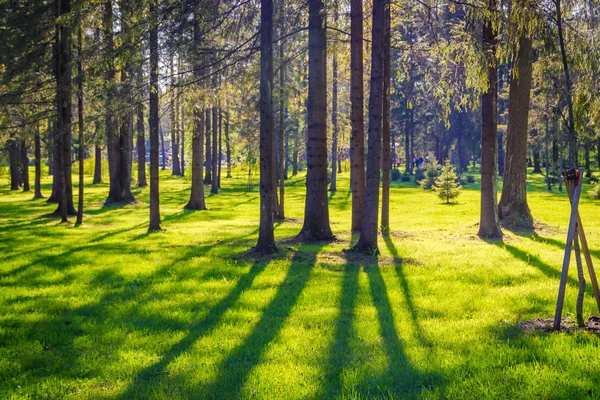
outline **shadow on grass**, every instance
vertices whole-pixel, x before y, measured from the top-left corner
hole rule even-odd
[[[191,348],[195,342],[215,329],[223,316],[237,301],[243,293],[251,287],[255,279],[265,268],[268,263],[267,261],[255,261],[249,272],[240,278],[233,289],[215,306],[211,309],[207,315],[199,321],[190,327],[188,334],[181,340],[167,351],[165,355],[156,363],[145,368],[137,374],[132,383],[125,392],[118,397],[122,399],[141,398],[145,398],[152,393],[152,384],[154,378],[162,376],[169,363]]]
[[[384,241],[394,260],[395,271],[401,288],[404,301],[411,317],[411,320],[414,331],[419,342],[423,346],[431,346],[431,342],[426,338],[424,334],[418,318],[418,313],[414,303],[410,288],[404,274],[402,260],[397,249],[389,236],[384,236]]]
[[[201,397],[212,398],[238,398],[251,371],[259,362],[267,346],[276,338],[309,280],[313,268],[319,251],[325,244],[320,244],[309,251],[298,250],[292,259],[291,264],[283,281],[279,287],[273,299],[263,312],[259,321],[250,335],[243,344],[233,350],[217,369],[219,373],[213,382],[201,389]]]

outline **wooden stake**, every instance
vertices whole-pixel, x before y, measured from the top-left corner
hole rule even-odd
[[[573,242],[577,228],[578,206],[581,190],[581,181],[583,177],[583,168],[580,168],[571,203],[571,213],[567,238],[566,243],[559,289],[556,310],[553,327],[554,331],[560,329],[561,320],[567,281],[570,258]]]
[[[578,235],[580,239],[581,249],[584,255],[585,260],[593,290],[595,299],[600,313],[600,291],[597,279],[589,249],[585,233],[581,222],[581,218],[579,213],[577,213],[577,225]],[[573,192],[571,186],[567,184],[567,190],[570,200],[572,200]]]

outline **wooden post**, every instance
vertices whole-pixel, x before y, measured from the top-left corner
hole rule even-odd
[[[578,209],[578,205],[580,197],[583,175],[583,168],[579,168],[576,178],[573,196],[571,203],[571,213],[567,238],[566,243],[561,276],[553,329],[556,330],[560,329],[561,319],[567,280],[568,276],[568,271],[572,247],[577,228]],[[565,181],[570,178],[568,176],[564,176]]]
[[[577,213],[577,229],[581,244],[581,248],[583,252],[591,282],[594,294],[595,299],[600,312],[600,291],[597,280],[596,276],[585,233],[581,222],[581,218],[579,213]],[[570,200],[572,201],[573,194],[573,190],[571,186],[567,184],[567,190]]]

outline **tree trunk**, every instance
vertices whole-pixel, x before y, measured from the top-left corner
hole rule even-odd
[[[552,190],[552,183],[550,179],[550,172],[549,149],[549,138],[550,134],[549,129],[549,121],[547,117],[545,119],[545,174],[547,186],[547,190],[550,191]]]
[[[223,111],[220,107],[219,110],[219,121],[218,142],[218,165],[217,169],[218,177],[217,182],[218,180],[218,187],[221,188],[221,173],[222,167],[221,169],[222,145],[223,115]]]
[[[523,229],[533,229],[533,219],[527,201],[526,185],[527,173],[527,153],[529,108],[532,79],[532,41],[527,32],[520,33],[518,53],[512,63],[517,72],[512,71],[509,93],[508,116],[508,127],[507,131],[503,186],[500,201],[498,205],[498,216],[506,226]]]
[[[39,199],[43,198],[41,191],[41,143],[39,131],[39,122],[36,126],[34,141],[35,165],[35,171],[34,194],[34,199]]]
[[[285,25],[284,1],[280,0],[279,7],[279,17],[280,15],[279,28],[280,37],[279,44],[279,58],[280,62],[279,71],[279,131],[278,149],[279,161],[278,167],[279,177],[279,195],[276,218],[282,221],[285,217],[284,202],[285,189],[284,185],[285,175],[285,168],[284,166],[286,158],[284,149],[285,133],[285,84],[286,72],[284,41],[282,38],[285,34]]]
[[[382,155],[381,159],[382,177],[382,182],[381,229],[383,234],[387,235],[390,229],[389,222],[389,207],[390,185],[390,170],[391,166],[390,161],[390,116],[391,108],[390,97],[391,75],[391,17],[389,0],[386,0],[384,29],[383,58],[383,104],[382,127]]]
[[[159,119],[159,125],[160,141],[161,147],[162,165],[161,169],[166,171],[166,154],[165,143],[164,132],[161,125]]]
[[[585,166],[586,176],[591,176],[591,170],[590,151],[590,147],[589,142],[586,141],[584,144],[584,154]]]
[[[261,49],[260,64],[261,68],[260,79],[260,213],[259,236],[255,250],[262,254],[273,253],[276,249],[274,240],[272,204],[274,190],[272,177],[273,161],[273,140],[274,132],[272,88],[273,86],[273,0],[261,0],[261,28],[260,43]]]
[[[140,103],[137,108],[137,122],[136,126],[137,134],[137,142],[138,168],[138,187],[147,187],[146,170],[146,145],[144,124],[143,117],[144,119],[143,105]]]
[[[172,92],[171,99],[171,141],[172,163],[172,176],[180,176],[179,147],[178,139],[179,131],[179,103],[176,91],[176,78],[175,80],[176,73],[174,69],[174,60],[171,56],[171,88]]]
[[[55,213],[61,216],[62,222],[68,222],[68,215],[75,215],[72,196],[71,157],[71,122],[72,118],[71,103],[72,82],[71,71],[71,33],[66,21],[62,17],[68,15],[71,11],[70,0],[56,0],[58,14],[56,30],[57,35],[56,46],[56,78],[57,90],[56,94],[58,143],[57,160],[57,171],[59,176],[58,207]]]
[[[206,134],[206,148],[205,152],[206,156],[206,172],[204,180],[204,184],[212,184],[212,174],[211,172],[212,168],[212,164],[211,133],[211,109],[210,107],[206,109],[206,116],[205,120],[206,128],[205,130]]]
[[[229,113],[227,110],[226,114],[225,125],[225,141],[226,147],[227,169],[227,178],[232,178],[232,173],[231,175],[232,170],[231,149],[231,145],[229,133]]]
[[[358,251],[369,254],[375,254],[379,252],[377,243],[378,229],[379,196],[380,176],[383,105],[384,49],[384,27],[387,4],[387,0],[373,0],[372,35],[372,61],[370,85],[368,147],[366,182],[366,192],[363,217],[359,241],[354,248]]]
[[[485,52],[488,66],[488,91],[482,94],[481,106],[482,114],[481,143],[481,202],[480,223],[478,235],[482,237],[495,238],[501,238],[502,234],[499,224],[497,202],[497,100],[498,96],[497,87],[497,62],[496,58],[497,42],[493,19],[497,12],[497,0],[488,0],[487,5],[490,15],[485,19],[483,30],[483,48]]]
[[[212,172],[211,193],[218,194],[218,190],[219,186],[218,181],[218,156],[217,152],[218,142],[218,107],[213,105],[212,110],[212,161],[211,166]]]
[[[20,172],[22,164],[20,160],[21,153],[19,148],[19,144],[20,140],[16,137],[12,137],[9,141],[8,145],[9,147],[9,158],[10,170],[11,186],[11,190],[14,191],[19,190],[20,176]]]
[[[331,181],[329,191],[334,193],[337,189],[337,172],[338,130],[338,67],[336,51],[335,49],[332,56],[332,111],[331,118],[333,130],[332,135],[331,162]],[[334,15],[334,25],[337,26],[338,20],[337,2],[336,1]]]
[[[78,194],[78,205],[76,225],[81,225],[83,220],[84,181],[84,120],[83,97],[83,78],[84,80],[82,62],[83,57],[82,50],[82,35],[81,21],[78,25],[77,40],[77,47],[78,51],[77,66],[78,75],[77,80],[78,121],[78,153],[79,171]]]
[[[157,0],[150,0],[150,15],[153,19],[149,32],[150,62],[150,82],[149,105],[149,121],[150,143],[150,211],[149,232],[157,231],[161,229],[161,221],[159,205],[159,159],[158,155],[159,147],[159,130],[158,71],[159,58],[158,47],[158,33]]]
[[[363,0],[351,0],[351,121],[352,128],[350,143],[351,180],[352,200],[352,219],[351,228],[352,232],[359,232],[361,228],[365,194],[365,173],[364,150],[364,99],[363,76]]]
[[[307,115],[308,119],[307,146],[307,166],[305,212],[303,227],[297,238],[302,241],[321,240],[330,240],[335,239],[330,229],[327,193],[327,93],[326,64],[326,42],[325,13],[323,0],[309,0],[309,51],[309,79]]]
[[[180,172],[181,176],[185,176],[185,130],[186,132],[185,125],[185,108],[183,104],[181,106],[181,113],[180,136],[180,159],[181,163]]]
[[[100,145],[96,144],[95,147],[95,160],[94,173],[93,184],[98,184],[102,182],[102,149]]]
[[[21,139],[21,165],[22,163],[21,172],[21,179],[23,186],[23,192],[30,192],[29,167],[29,160],[26,141]]]

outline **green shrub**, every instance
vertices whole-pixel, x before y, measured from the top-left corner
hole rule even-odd
[[[393,181],[397,181],[401,179],[401,174],[399,170],[397,169],[392,169],[391,174],[391,180]]]
[[[415,176],[414,180],[416,184],[419,184],[421,180],[425,178],[425,174],[424,170],[420,169],[416,169],[415,172]]]
[[[403,182],[408,182],[412,179],[411,178],[410,174],[406,173],[404,173],[403,175],[402,173],[401,180]]]
[[[437,179],[435,183],[434,188],[438,194],[440,198],[448,203],[459,195],[461,189],[461,185],[457,181],[457,177],[453,167],[450,162],[446,160],[445,164],[442,168],[441,175]]]
[[[430,190],[435,184],[437,179],[440,175],[440,165],[434,157],[429,158],[431,161],[427,163],[424,172],[424,176],[421,180],[417,180],[423,189]]]
[[[596,184],[592,189],[593,190],[588,191],[589,197],[596,200],[600,199],[600,184]]]
[[[471,175],[467,175],[466,177],[467,179],[467,183],[471,184],[474,183],[475,183],[475,177]]]

